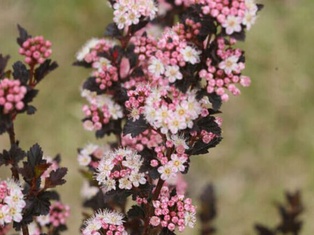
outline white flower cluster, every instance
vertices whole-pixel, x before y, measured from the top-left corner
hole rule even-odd
[[[82,235],[88,235],[109,234],[116,234],[125,235],[129,234],[125,231],[125,229],[123,225],[123,215],[117,212],[106,210],[100,210],[91,218],[85,221],[85,227],[82,231]]]
[[[13,222],[20,222],[22,219],[22,211],[26,204],[26,203],[23,198],[24,196],[22,192],[22,189],[20,185],[12,180],[9,179],[5,181],[0,181],[0,226]]]
[[[194,120],[200,116],[202,109],[200,102],[196,98],[196,93],[193,91],[189,91],[180,98],[173,98],[172,103],[170,105],[162,101],[162,97],[160,89],[152,89],[151,94],[147,97],[144,108],[144,115],[149,124],[156,129],[160,129],[161,133],[165,134],[170,131],[172,134],[176,134],[179,130],[183,130],[187,128],[192,128],[193,124],[193,120]]]
[[[157,6],[155,5],[154,0],[117,0],[115,4],[113,5],[114,13],[114,21],[117,25],[119,29],[122,29],[128,26],[138,24],[141,17],[148,18],[151,20],[155,18],[157,14],[158,10]]]
[[[107,152],[104,156],[99,163],[97,170],[96,179],[103,188],[104,191],[107,192],[111,190],[116,190],[117,185],[119,189],[130,189],[133,187],[139,187],[140,184],[145,184],[146,182],[145,174],[139,172],[143,161],[140,156],[133,150],[120,148],[113,152]]]

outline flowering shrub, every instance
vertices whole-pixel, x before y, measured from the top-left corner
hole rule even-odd
[[[58,64],[47,58],[51,55],[51,43],[41,36],[33,37],[27,33],[27,31],[18,25],[19,35],[17,41],[20,46],[19,53],[25,56],[25,60],[26,65],[19,61],[13,63],[13,70],[5,70],[10,56],[4,56],[0,54],[0,134],[8,134],[10,141],[10,149],[0,153],[0,166],[6,166],[10,167],[11,173],[11,179],[5,180],[0,180],[0,234],[7,234],[12,226],[16,230],[22,230],[21,234],[25,235],[46,234],[57,234],[66,229],[65,221],[69,214],[69,208],[60,202],[59,194],[52,188],[65,183],[64,177],[67,171],[67,168],[60,167],[60,156],[57,155],[54,159],[43,156],[43,151],[39,145],[35,144],[26,152],[19,147],[19,141],[15,138],[14,122],[19,115],[25,113],[29,115],[34,114],[36,109],[31,103],[38,93],[37,87],[38,83],[44,79],[48,73],[57,68]],[[52,199],[55,203],[51,204]]]
[[[111,137],[106,146],[89,145],[79,150],[78,160],[80,165],[87,168],[80,170],[86,179],[83,192],[85,207],[93,208],[82,228],[82,234],[173,234],[177,231],[182,232],[187,227],[193,227],[196,220],[196,210],[190,198],[186,197],[185,192],[186,186],[181,176],[188,172],[192,156],[206,153],[222,141],[221,131],[222,119],[217,116],[222,103],[228,100],[230,95],[240,95],[240,86],[250,86],[250,78],[242,74],[245,64],[244,51],[236,47],[237,41],[245,39],[245,34],[255,22],[257,12],[263,7],[252,0],[145,0],[108,0],[113,10],[113,23],[107,25],[104,38],[91,38],[77,54],[75,65],[91,68],[91,75],[83,84],[81,94],[88,102],[83,107],[84,118],[83,125],[86,130],[95,132],[97,138]]]

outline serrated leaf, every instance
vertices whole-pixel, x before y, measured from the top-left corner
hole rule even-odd
[[[163,228],[159,235],[177,235],[175,233],[171,231],[167,228]]]
[[[128,119],[123,129],[123,133],[124,135],[131,134],[132,137],[136,137],[137,136],[149,128],[149,124],[146,121],[143,115],[141,115],[140,118],[134,121],[132,119]]]
[[[14,79],[19,80],[20,80],[21,84],[26,85],[30,77],[29,71],[28,70],[24,64],[20,61],[18,61],[14,63],[12,67],[13,67],[13,75]]]
[[[141,209],[141,207],[137,205],[133,205],[129,211],[127,213],[128,218],[132,219],[135,218],[145,218],[145,213],[143,209],[142,207]]]
[[[83,84],[83,89],[86,89],[90,91],[95,92],[98,94],[104,93],[102,92],[104,91],[100,89],[98,84],[96,82],[96,78],[94,77],[89,77]]]
[[[195,123],[192,129],[199,132],[201,130],[206,130],[207,132],[211,132],[216,135],[220,136],[221,134],[221,129],[217,123],[215,122],[215,118],[212,116],[208,116],[203,118],[202,118]]]
[[[71,65],[76,66],[78,66],[86,68],[91,68],[92,67],[91,63],[87,63],[86,61],[76,61]]]
[[[30,105],[28,105],[26,109],[26,113],[29,115],[31,115],[35,114],[35,113],[37,110],[34,106]]]
[[[50,61],[52,60],[48,59],[35,70],[35,72],[34,77],[37,83],[38,83],[48,74],[52,71],[56,69],[58,66],[57,62],[52,62]]]
[[[7,165],[11,164],[15,165],[16,164],[20,161],[25,157],[25,152],[15,144],[13,145],[12,145],[9,151],[5,150],[0,155],[0,166],[4,164]]]
[[[49,200],[51,195],[47,192],[45,191],[43,192],[42,192],[38,195],[33,197],[29,200],[30,202],[31,210],[33,215],[35,216],[46,215],[49,213],[51,204]]]
[[[201,140],[197,141],[191,149],[186,152],[191,155],[196,155],[205,154],[209,152],[209,148],[213,148],[214,147],[221,142],[222,138],[220,137],[215,137],[213,140],[208,143],[205,143]]]
[[[19,24],[17,25],[19,33],[19,37],[17,38],[17,42],[22,48],[23,43],[29,38],[31,38],[31,34],[30,36],[27,31],[22,27]]]
[[[25,103],[29,103],[33,101],[33,100],[37,95],[39,91],[37,89],[33,89],[29,88],[23,100]]]
[[[65,183],[66,181],[66,180],[62,178],[67,174],[67,168],[63,167],[62,168],[58,168],[57,170],[50,172],[50,173],[49,177],[45,179],[45,188],[52,188],[58,186],[56,185],[61,185]]]
[[[33,167],[42,163],[43,163],[43,152],[40,146],[36,143],[37,144],[33,145],[27,153],[27,155],[28,163]]]
[[[120,38],[122,35],[122,31],[117,27],[116,23],[112,23],[108,24],[105,30],[104,36],[107,37]]]
[[[41,177],[41,176],[51,165],[51,163],[41,163],[43,164],[36,165],[34,168],[35,178],[37,178]]]
[[[0,135],[4,133],[9,129],[12,127],[13,123],[10,117],[10,115],[0,115]]]
[[[1,53],[0,56],[0,76],[2,76],[2,75],[5,71],[5,69],[7,65],[8,61],[10,58],[10,56],[9,55],[3,56]]]
[[[116,134],[120,134],[121,132],[121,120],[119,119],[117,120],[112,120],[108,123],[105,125],[103,125],[101,129],[96,131],[95,135],[96,135],[97,138],[101,138],[105,136],[105,135]]]
[[[275,232],[274,232],[270,229],[262,225],[258,224],[256,224],[255,226],[255,230],[258,232],[258,235],[275,235]]]
[[[215,93],[212,93],[208,95],[209,101],[211,102],[213,110],[216,111],[217,111],[221,108],[222,102],[221,96],[220,96]]]

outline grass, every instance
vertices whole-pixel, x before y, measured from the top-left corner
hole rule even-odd
[[[312,122],[314,111],[313,77],[314,72],[312,59],[314,55],[312,43],[314,35],[313,15],[314,0],[264,0],[265,7],[261,13],[256,24],[248,34],[246,42],[240,46],[246,50],[247,64],[246,74],[252,78],[252,87],[242,90],[241,96],[233,98],[222,108],[224,141],[207,156],[194,157],[188,178],[191,196],[196,199],[203,186],[209,181],[215,184],[218,196],[218,216],[216,223],[219,235],[231,234],[240,235],[254,234],[253,225],[257,221],[273,226],[278,219],[272,202],[283,200],[283,192],[287,189],[292,190],[301,189],[306,207],[304,229],[302,234],[313,234],[314,226],[311,222],[314,215],[314,130]],[[60,64],[60,68],[49,76],[40,86],[40,94],[35,102],[38,112],[32,117],[21,116],[17,121],[17,136],[21,141],[21,146],[26,149],[38,141],[47,155],[54,156],[57,152],[63,155],[63,164],[69,167],[68,183],[59,189],[63,196],[63,201],[73,206],[69,234],[77,234],[81,211],[79,194],[81,178],[77,170],[75,149],[95,140],[93,134],[84,132],[80,122],[82,115],[80,108],[83,102],[79,96],[79,87],[88,74],[85,70],[71,66],[76,52],[87,39],[102,35],[105,25],[110,21],[111,13],[106,6],[105,1],[95,0],[88,1],[78,0],[34,0],[30,1],[16,0],[0,0],[0,53],[13,55],[11,62],[18,59],[17,46],[14,42],[17,35],[16,24],[21,24],[33,35],[42,34],[53,42],[54,58]],[[8,144],[7,136],[0,136],[0,149],[6,148]],[[0,176],[5,177],[4,169],[1,169]]]

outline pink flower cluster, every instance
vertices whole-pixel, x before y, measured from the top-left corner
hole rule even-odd
[[[155,18],[157,13],[158,9],[155,5],[155,4],[154,0],[116,0],[114,4],[113,5],[114,13],[114,17],[113,19],[119,29],[123,29],[129,26],[138,24],[140,20],[141,17],[145,18],[149,18],[151,20]]]
[[[85,129],[90,131],[97,130],[101,129],[103,125],[107,124],[111,120],[116,120],[123,117],[123,113],[122,108],[119,104],[115,103],[111,95],[102,94],[104,95],[99,95],[95,92],[91,92],[87,90],[82,90],[82,96],[86,98],[90,105],[84,105],[82,109],[86,117],[83,124]]]
[[[21,48],[19,49],[19,53],[22,55],[26,56],[25,60],[25,64],[26,63],[30,65],[41,64],[50,56],[52,52],[51,47],[51,43],[49,40],[45,40],[42,36],[37,36],[28,39],[23,43]]]
[[[196,209],[192,204],[192,200],[189,198],[184,199],[183,195],[170,196],[169,189],[166,185],[162,187],[158,200],[154,200],[153,203],[154,211],[153,215],[150,219],[150,224],[155,227],[160,226],[166,228],[173,232],[177,227],[181,233],[187,226],[193,228],[196,221],[195,212],[196,214]]]
[[[231,38],[229,42],[222,38],[217,39],[218,45],[217,55],[222,61],[216,66],[212,65],[212,60],[208,59],[206,64],[208,69],[202,69],[199,73],[200,78],[206,79],[207,85],[207,92],[210,93],[216,92],[221,97],[223,101],[227,101],[229,99],[229,95],[225,91],[226,89],[230,91],[233,95],[240,95],[240,90],[234,85],[239,83],[243,86],[246,87],[250,85],[250,78],[246,76],[241,75],[241,71],[245,68],[245,65],[241,58],[243,56],[243,52],[239,49],[233,49],[231,46],[235,44],[236,40],[232,39]]]
[[[119,213],[107,210],[100,210],[91,218],[85,221],[85,226],[82,230],[82,235],[97,235],[101,234],[108,235],[126,235],[128,234],[125,229],[123,225],[123,215]]]
[[[191,64],[195,64],[200,62],[200,58],[199,56],[201,52],[197,49],[195,47],[192,43],[188,43],[186,40],[182,40],[182,36],[178,35],[173,29],[167,29],[163,34],[161,38],[159,38],[157,42],[154,42],[150,39],[141,39],[146,36],[138,37],[139,36],[132,38],[132,43],[134,40],[136,47],[134,52],[139,54],[139,60],[142,60],[143,66],[147,67],[150,82],[154,85],[160,85],[162,86],[168,83],[173,83],[177,80],[183,80],[183,75],[180,70],[180,68],[185,66],[187,63]],[[148,58],[148,62],[144,59]],[[137,44],[136,41],[140,41]],[[145,43],[149,43],[146,46]],[[156,45],[156,48],[153,46]],[[180,29],[176,29],[177,31]]]
[[[105,192],[112,190],[116,190],[117,188],[122,189],[130,190],[134,187],[138,187],[146,183],[146,179],[145,174],[140,172],[140,168],[142,165],[143,160],[142,160],[140,155],[136,152],[130,149],[125,149],[121,148],[111,152],[106,152],[105,154],[99,163],[97,170],[96,179],[103,188]]]
[[[3,107],[3,113],[6,114],[15,110],[19,111],[23,109],[25,105],[23,101],[24,98],[27,92],[27,88],[21,84],[19,80],[11,80],[7,78],[2,79],[4,80],[0,80],[0,108]]]
[[[26,204],[26,203],[23,198],[24,196],[22,192],[22,189],[19,184],[15,182],[12,180],[7,180],[5,181],[0,181],[0,226],[3,226],[12,222],[20,222],[22,219],[22,215],[23,217],[22,211]]]
[[[121,142],[122,146],[131,148],[136,150],[137,151],[141,151],[146,147],[150,149],[154,148],[163,143],[163,141],[162,137],[159,133],[155,131],[150,129],[143,132],[137,136],[136,137],[132,137],[130,134],[126,135],[123,135],[122,138]]]
[[[224,28],[226,33],[229,35],[233,34],[235,32],[240,32],[245,26],[248,31],[255,22],[258,9],[257,5],[255,4],[254,0],[194,0],[176,0],[175,3],[177,5],[183,5],[187,7],[193,4],[201,4],[202,14],[210,16],[216,19],[219,24]]]
[[[199,22],[195,22],[191,19],[187,18],[185,21],[185,24],[179,23],[177,25],[173,26],[173,30],[178,34],[181,40],[191,40],[195,37],[200,33],[201,25],[201,23]]]
[[[112,86],[113,82],[117,82],[118,80],[118,76],[117,69],[116,67],[111,65],[111,63],[108,59],[104,58],[100,58],[99,60],[93,63],[93,67],[96,69],[92,74],[96,79],[96,83],[98,83],[101,90],[105,90],[107,88]]]
[[[42,216],[37,217],[37,222],[42,226],[46,226],[51,224],[55,228],[61,225],[65,225],[66,223],[66,219],[69,217],[70,213],[70,208],[69,206],[64,204],[59,201],[55,201],[50,207],[50,210],[48,215]]]

